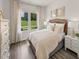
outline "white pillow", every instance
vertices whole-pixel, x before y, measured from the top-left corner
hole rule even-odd
[[[47,30],[50,31],[54,31],[55,25],[55,23],[49,23],[47,26]]]
[[[58,33],[63,33],[64,29],[64,24],[55,23],[57,24],[56,25],[54,31]]]

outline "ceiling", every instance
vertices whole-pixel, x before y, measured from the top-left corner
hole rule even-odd
[[[19,1],[24,2],[30,4],[41,6],[45,6],[51,3],[53,0],[21,0]]]

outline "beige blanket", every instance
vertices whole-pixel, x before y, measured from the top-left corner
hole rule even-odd
[[[51,31],[41,30],[39,31],[37,31],[30,33],[29,39],[30,39],[32,43],[36,50],[36,53],[37,59],[48,59],[49,58],[49,54],[57,47],[58,43],[61,38],[61,35]]]

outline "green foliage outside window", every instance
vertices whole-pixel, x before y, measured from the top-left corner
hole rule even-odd
[[[28,13],[24,13],[24,17],[21,17],[21,30],[23,31],[28,29]],[[31,13],[31,29],[36,29],[37,27],[37,14],[33,13]]]

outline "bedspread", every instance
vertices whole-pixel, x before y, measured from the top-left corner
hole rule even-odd
[[[61,35],[52,31],[40,30],[41,31],[37,31],[30,33],[30,34],[29,38],[33,45],[36,50],[36,53],[37,59],[48,59],[49,58],[49,54],[57,47],[59,40],[60,38],[61,40]]]

